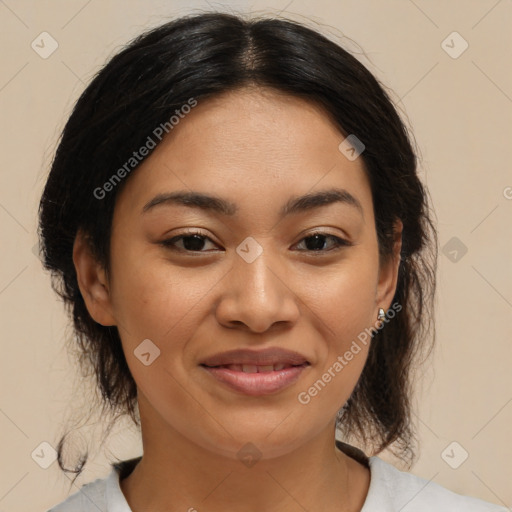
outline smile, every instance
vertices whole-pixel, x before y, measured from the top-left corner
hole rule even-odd
[[[230,388],[230,389],[240,393],[252,396],[268,395],[277,393],[293,385],[310,364],[307,362],[299,365],[295,365],[280,363],[269,365],[239,364],[231,364],[215,366],[211,366],[201,365],[214,379]]]

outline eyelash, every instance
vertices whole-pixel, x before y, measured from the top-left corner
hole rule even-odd
[[[194,253],[212,252],[210,251],[194,251],[178,248],[174,245],[179,240],[196,236],[205,240],[209,240],[214,243],[211,239],[202,233],[197,231],[190,231],[166,240],[161,241],[160,244],[166,248],[177,252]],[[335,241],[334,248],[329,250],[308,250],[306,249],[298,252],[321,253],[327,253],[338,250],[344,247],[352,246],[353,244],[342,238],[320,231],[313,232],[299,241],[299,243],[315,236],[321,236],[333,239]]]

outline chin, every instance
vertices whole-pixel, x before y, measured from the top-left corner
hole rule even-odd
[[[223,457],[235,460],[239,460],[244,463],[248,459],[252,461],[274,459],[288,454],[307,442],[307,436],[302,437],[297,435],[295,431],[292,432],[284,430],[279,432],[279,427],[275,427],[269,428],[267,424],[255,425],[253,421],[252,425],[239,423],[239,429],[235,432],[232,427],[229,431],[233,437],[230,437],[224,430],[222,435],[213,439],[203,440],[199,444],[204,448]]]

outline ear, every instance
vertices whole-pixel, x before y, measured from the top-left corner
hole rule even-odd
[[[80,229],[75,239],[73,249],[73,260],[77,275],[77,279],[80,290],[88,311],[92,318],[98,323],[105,326],[117,325],[113,314],[108,282],[104,269],[94,256],[86,236]]]
[[[380,266],[376,297],[376,309],[375,318],[377,315],[378,308],[389,309],[395,293],[398,279],[398,274],[400,262],[400,255],[402,244],[402,237],[403,225],[399,218],[394,225],[394,241],[392,254]]]

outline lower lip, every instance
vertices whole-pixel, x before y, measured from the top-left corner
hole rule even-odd
[[[216,379],[233,389],[244,394],[253,396],[268,395],[276,393],[281,391],[295,383],[299,378],[302,373],[309,365],[295,366],[276,371],[249,373],[227,369],[228,368],[201,366],[211,375]]]

